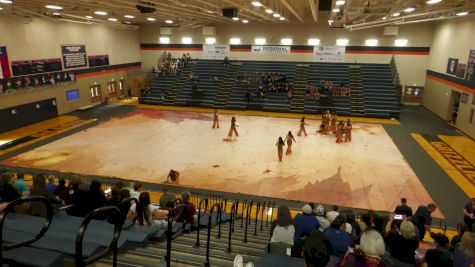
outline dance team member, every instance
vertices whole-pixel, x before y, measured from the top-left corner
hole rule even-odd
[[[232,137],[233,132],[236,136],[240,136],[239,135],[237,131],[236,127],[240,127],[234,123],[236,123],[236,118],[234,117],[232,117],[231,121],[231,125],[230,130],[228,134],[228,137]]]
[[[179,184],[179,180],[180,174],[179,172],[172,169],[169,172],[169,173],[167,177],[167,183],[178,184]]]
[[[287,136],[285,140],[287,142],[287,146],[286,155],[290,155],[292,152],[292,148],[291,150],[292,145],[292,141],[296,141],[295,142],[297,141],[295,140],[293,135],[292,135],[291,131],[289,131]]]
[[[337,116],[335,112],[333,112],[333,114],[331,116],[331,131],[335,134],[337,130]]]
[[[344,131],[344,126],[343,121],[340,121],[337,127],[336,136],[336,143],[341,143],[343,139]]]
[[[285,146],[284,139],[283,141],[282,137],[279,137],[278,141],[277,141],[276,145],[278,148],[278,157],[279,161],[282,161],[283,155],[283,147]]]
[[[352,141],[352,137],[351,133],[352,129],[352,125],[350,120],[349,118],[346,124],[345,131],[345,142],[350,142]]]
[[[215,129],[215,128],[219,128],[219,122],[218,113],[217,109],[214,110],[213,119],[213,124],[212,128]]]
[[[305,123],[305,117],[304,115],[301,119],[300,124],[300,129],[297,135],[300,136],[302,135],[300,134],[304,133],[305,136],[307,136],[306,129],[305,130],[305,125],[309,126],[308,125],[308,124]]]

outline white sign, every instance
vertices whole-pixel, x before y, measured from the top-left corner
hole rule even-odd
[[[252,53],[256,53],[275,54],[286,54],[290,53],[291,49],[291,47],[289,46],[252,46]]]
[[[318,62],[343,62],[345,57],[345,47],[343,46],[314,46],[314,59]]]
[[[208,59],[223,60],[225,56],[229,57],[230,53],[230,46],[228,45],[222,45],[208,44],[204,44],[203,47],[203,57],[204,59]]]

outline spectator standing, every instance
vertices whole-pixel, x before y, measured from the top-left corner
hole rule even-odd
[[[66,186],[66,180],[63,178],[62,177],[59,181],[58,186],[55,191],[54,194],[60,198],[58,199],[64,200],[62,201],[66,200],[68,193],[68,189]]]
[[[160,206],[160,208],[164,209],[173,208],[174,206],[174,202],[176,199],[176,198],[175,194],[171,193],[167,188],[163,188],[163,194],[160,198],[159,202]]]
[[[403,215],[404,215],[407,217],[411,217],[413,214],[412,208],[411,207],[407,205],[407,199],[405,198],[401,198],[401,205],[398,205],[395,209],[394,214]]]
[[[323,206],[322,205],[318,205],[315,209],[314,211],[316,215],[316,217],[319,222],[320,226],[319,230],[323,232],[326,229],[330,226],[330,222],[325,218],[325,211]]]
[[[333,249],[333,256],[339,257],[345,254],[349,247],[353,246],[353,241],[350,235],[345,231],[346,225],[346,221],[344,216],[340,215],[334,219],[329,228],[328,228],[323,232],[329,240],[332,245]]]
[[[327,215],[326,216],[329,222],[332,223],[333,221],[339,214],[338,210],[339,208],[338,206],[334,205],[332,211],[327,212]]]
[[[469,231],[472,231],[472,226],[475,221],[475,198],[471,198],[470,202],[465,205],[463,210],[464,214],[464,221]]]
[[[0,194],[0,202],[10,202],[16,199],[20,198],[20,194],[14,187],[11,183],[12,183],[12,173],[8,172],[1,174],[2,189],[1,187]]]
[[[191,194],[186,191],[181,194],[183,205],[187,208],[185,209],[180,209],[180,211],[174,218],[175,221],[179,222],[183,222],[186,220],[187,223],[192,225],[194,224],[196,209],[193,203],[190,202],[190,200]],[[186,215],[185,213],[186,210]]]
[[[86,213],[87,214],[94,210],[105,206],[107,202],[107,199],[104,193],[101,188],[102,184],[97,180],[93,180],[90,185],[89,191],[86,194],[86,199],[84,204]]]
[[[142,193],[143,191],[143,187],[142,183],[138,182],[134,182],[132,191],[131,189],[130,192],[130,197],[138,199],[141,192]]]
[[[431,203],[426,206],[419,206],[411,220],[418,229],[420,234],[420,239],[423,240],[426,232],[428,230],[430,234],[430,226],[432,223],[432,218],[431,214],[436,210],[436,205],[433,203]]]
[[[294,243],[295,230],[289,208],[286,206],[281,206],[278,208],[277,219],[272,222],[270,231],[271,235],[271,243],[283,243],[293,245]]]
[[[311,235],[312,233],[320,228],[320,225],[316,217],[312,215],[312,209],[310,205],[307,204],[302,207],[302,211],[303,213],[296,215],[294,220],[295,228],[295,235],[294,240],[297,241],[301,239],[303,237],[307,237]]]
[[[53,195],[57,187],[54,183],[55,176],[51,175],[49,175],[47,179],[48,181],[48,183],[46,185],[46,189],[50,191]]]
[[[72,205],[72,207],[66,211],[68,215],[83,217],[87,214],[84,205],[85,200],[86,202],[86,193],[87,192],[82,189],[81,190],[82,178],[76,175],[72,177],[71,185],[70,183],[68,194],[65,201],[66,205]]]
[[[20,172],[18,173],[17,174],[17,179],[14,184],[15,189],[21,194],[22,194],[26,193],[29,189],[25,181],[24,180],[24,173]]]
[[[406,263],[415,264],[415,252],[419,245],[419,241],[416,234],[416,229],[412,222],[408,221],[390,220],[387,225],[393,225],[392,229],[388,231],[387,244],[390,250],[390,253],[392,257],[402,262]]]
[[[362,234],[360,242],[360,248],[352,252],[348,253],[338,262],[336,266],[341,267],[383,267],[392,266],[391,262],[384,258],[385,250],[385,244],[383,238],[380,233],[374,230],[370,230]]]
[[[436,242],[436,248],[427,251],[424,260],[425,262],[423,266],[428,267],[453,267],[452,255],[449,251],[448,246],[449,242],[448,238],[444,235],[439,233],[431,233],[431,238]],[[460,266],[455,266],[458,267]]]

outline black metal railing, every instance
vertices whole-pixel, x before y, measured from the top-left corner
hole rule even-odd
[[[201,221],[200,223],[201,218],[201,214],[203,203],[205,206],[205,211],[207,210],[208,204],[208,198],[202,198],[199,204],[198,209],[197,227],[197,235],[196,242],[195,246],[198,247],[200,246],[200,238],[199,240],[200,235]]]
[[[221,218],[221,206],[219,203],[215,203],[211,208],[210,211],[210,215],[208,219],[207,230],[207,234],[208,234],[207,238],[206,251],[206,261],[204,265],[205,267],[209,267],[210,265],[209,257],[210,243],[211,234],[212,216],[216,207],[218,210],[219,218]],[[219,221],[219,224],[221,224],[221,221]]]
[[[37,241],[46,233],[49,228],[51,224],[54,212],[51,202],[44,197],[35,196],[33,197],[22,197],[11,202],[5,207],[2,214],[0,214],[0,240],[1,244],[0,251],[0,261],[4,262],[3,255],[3,251],[8,251],[20,247],[28,245]],[[35,202],[40,202],[44,204],[46,208],[46,220],[40,232],[33,237],[29,239],[21,241],[8,245],[3,243],[3,228],[6,218],[9,213],[15,212],[15,208],[20,205]]]
[[[77,232],[76,239],[76,252],[75,259],[77,267],[84,267],[95,262],[100,259],[108,255],[112,252],[113,256],[113,266],[116,267],[117,263],[118,247],[117,242],[119,238],[123,221],[122,216],[120,211],[117,207],[111,206],[106,207],[98,208],[88,214],[84,219],[80,227]],[[99,215],[106,215],[108,218],[108,222],[114,224],[114,232],[113,237],[108,247],[103,251],[96,254],[85,259],[83,256],[83,241],[86,229],[90,222]]]
[[[255,218],[254,236],[257,236],[257,232],[258,220],[259,214],[261,207],[261,202],[259,201],[257,201],[256,209]]]
[[[244,224],[244,213],[246,209],[247,211],[247,207],[249,204],[247,200],[244,200],[243,203],[241,213],[241,226],[239,227],[243,228]]]
[[[247,237],[248,225],[250,222],[250,217],[253,204],[253,200],[251,200],[251,201],[247,206],[246,218],[245,229],[244,243],[247,243]]]
[[[237,213],[238,208],[239,204],[239,200],[236,200],[233,204],[231,208],[230,215],[229,225],[228,240],[228,245],[227,252],[229,253],[231,252],[231,248],[232,232],[234,232],[234,224]]]

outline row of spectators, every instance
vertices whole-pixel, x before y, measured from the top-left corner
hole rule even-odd
[[[264,100],[267,93],[272,93],[283,92],[287,94],[288,101],[292,98],[293,92],[293,84],[287,81],[287,79],[284,73],[256,73],[256,75],[242,74],[238,75],[236,83],[243,87],[247,89],[245,95],[247,102],[250,102],[256,100]],[[254,84],[257,85],[257,89],[252,87]]]
[[[329,97],[327,96],[350,96],[351,94],[351,88],[345,84],[336,85],[331,82],[332,81],[321,80],[319,85],[316,85],[312,83],[309,83],[306,88],[306,99],[321,100],[319,99],[323,96]]]
[[[279,207],[277,218],[272,224],[270,247],[274,244],[286,244],[292,247],[292,256],[305,258],[307,266],[366,266],[370,267],[399,266],[458,267],[467,267],[475,265],[475,233],[469,231],[465,223],[459,225],[459,232],[451,241],[443,234],[430,231],[431,215],[436,209],[435,205],[431,203],[426,206],[420,206],[414,214],[403,198],[402,204],[396,208],[394,215],[387,219],[372,213],[364,214],[360,221],[355,220],[355,215],[350,211],[338,212],[338,207],[334,206],[332,211],[325,212],[323,205],[310,204],[302,206],[302,213],[292,217],[288,208],[284,206]],[[423,254],[418,250],[419,244],[424,238],[426,230],[430,232],[430,237],[435,241],[435,247]],[[475,198],[468,205],[475,209]]]
[[[191,57],[189,53],[185,54],[183,54],[181,58],[173,58],[170,52],[161,56],[157,63],[157,68],[153,67],[152,66],[152,71],[154,75],[178,75],[183,68],[191,61]]]

